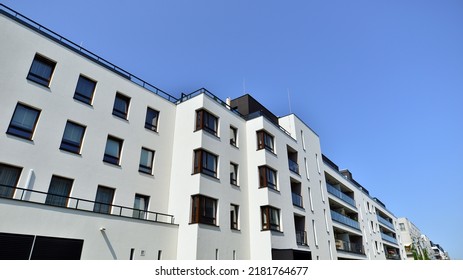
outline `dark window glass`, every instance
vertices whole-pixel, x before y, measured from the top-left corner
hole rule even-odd
[[[200,195],[192,196],[192,212],[191,223],[199,223],[215,225],[216,223],[216,218],[217,200],[215,199]]]
[[[94,212],[110,214],[111,212],[111,208],[113,200],[114,194],[114,189],[101,186],[98,186],[97,192],[94,205]]]
[[[154,151],[145,148],[141,148],[141,153],[139,165],[139,171],[144,173],[151,174],[152,174],[153,164],[154,155]]]
[[[238,165],[233,163],[230,163],[230,183],[233,185],[237,186],[238,184]]]
[[[238,229],[239,207],[238,205],[231,204],[230,207],[230,228],[233,229],[238,230]]]
[[[124,119],[127,119],[128,111],[130,102],[130,98],[119,93],[117,93],[115,99],[113,110],[113,115],[117,116]]]
[[[13,135],[26,139],[31,140],[39,117],[40,111],[19,103],[18,103],[15,109],[12,119],[8,128],[7,133]]]
[[[268,151],[274,152],[274,140],[273,136],[272,136],[265,131],[263,130],[257,132],[257,142],[258,150],[263,149],[270,150]]]
[[[230,126],[230,144],[236,147],[237,145],[237,128]]]
[[[273,230],[280,231],[280,216],[279,209],[269,206],[261,206],[262,230]]]
[[[197,111],[196,112],[196,130],[202,130],[202,129],[214,135],[217,135],[218,122],[218,118],[210,113],[204,110],[199,110]]]
[[[137,194],[135,195],[134,206],[133,218],[146,219],[147,217],[148,205],[149,201],[149,197],[143,195]]]
[[[80,76],[77,85],[74,96],[74,99],[78,100],[87,104],[91,104],[93,99],[94,91],[96,86],[96,82],[87,78],[83,76]]]
[[[120,161],[120,157],[123,143],[123,140],[110,136],[108,136],[103,161],[107,162],[112,164],[119,165]]]
[[[70,121],[67,121],[65,129],[60,147],[60,149],[79,154],[80,152],[81,147],[83,138],[85,131],[85,127],[77,124]]]
[[[276,171],[271,168],[267,166],[259,166],[259,186],[262,187],[268,187],[276,190],[277,188],[277,180]]]
[[[217,156],[204,150],[200,149],[194,151],[194,174],[198,173],[202,173],[210,176],[217,177]]]
[[[72,179],[63,178],[58,176],[53,176],[51,180],[48,192],[45,203],[49,205],[59,206],[62,207],[66,207],[73,183]]]
[[[33,61],[27,77],[27,79],[48,87],[55,67],[56,63],[42,56],[38,55],[36,55]]]
[[[145,122],[145,128],[149,129],[153,131],[157,131],[158,120],[159,116],[159,111],[149,108],[147,108],[147,110]]]
[[[9,165],[1,164],[0,165],[0,197],[8,198],[12,198],[19,179],[21,172],[22,168],[14,167]]]

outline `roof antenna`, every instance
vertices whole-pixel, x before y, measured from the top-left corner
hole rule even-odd
[[[292,113],[291,102],[290,95],[290,91],[288,87],[287,92],[288,97],[289,111],[291,115]]]

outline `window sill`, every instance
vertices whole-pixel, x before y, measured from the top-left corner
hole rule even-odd
[[[194,175],[200,174],[202,176],[206,176],[206,178],[212,179],[218,182],[220,182],[220,179],[219,178],[212,175],[207,175],[209,174],[198,172],[200,173],[194,173],[190,174],[193,176]]]
[[[258,188],[261,189],[267,189],[277,193],[280,194],[280,191],[277,189],[275,189],[271,187],[266,186],[262,186]]]
[[[197,222],[191,222],[187,225],[191,225],[206,226],[216,228],[221,228],[218,225],[205,223]]]
[[[121,168],[121,165],[119,164],[108,161],[103,160],[103,163],[106,165],[110,166],[117,167]]]
[[[43,88],[48,90],[49,92],[50,90],[50,85],[51,81],[48,82],[48,84],[43,83],[35,80],[28,77],[26,79],[35,85],[37,85]]]
[[[271,229],[261,229],[261,232],[268,232],[275,233],[279,233],[283,234],[283,231],[279,230]]]
[[[193,132],[203,131],[207,133],[204,134],[208,135],[217,140],[220,140],[220,137],[217,135],[218,134],[211,131],[209,131],[205,129],[198,129]]]
[[[140,174],[140,175],[144,175],[152,177],[154,177],[153,173],[151,172],[147,172],[140,170],[138,170]]]
[[[113,113],[112,116],[120,120],[122,120],[128,123],[129,123],[129,121],[126,115],[126,117],[123,117]]]
[[[72,99],[77,103],[81,104],[88,107],[92,109],[94,108],[92,103],[88,103],[82,100],[75,98]]]
[[[60,151],[64,153],[76,156],[82,157],[82,155],[80,151],[78,152],[76,152],[69,150],[61,148],[59,148]]]

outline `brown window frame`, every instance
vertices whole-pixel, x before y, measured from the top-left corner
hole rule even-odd
[[[218,200],[213,198],[198,194],[191,196],[191,224],[196,224],[196,223],[212,225],[217,225],[217,212]],[[212,213],[208,213],[207,203],[212,203],[213,207]]]
[[[256,132],[257,136],[257,150],[259,150],[264,149],[273,153],[274,153],[275,145],[274,140],[274,136],[268,133],[268,132],[264,130],[260,130]],[[268,141],[272,142],[271,143],[271,145],[268,144]]]
[[[266,165],[264,165],[258,167],[259,173],[259,187],[262,188],[270,188],[276,190],[278,190],[277,183],[277,171],[274,169]],[[274,179],[275,183],[273,184],[269,182],[269,176],[274,176]],[[271,174],[273,173],[274,175]]]
[[[218,156],[203,149],[196,149],[198,150],[194,150],[194,159],[193,174],[201,173],[212,177],[219,178],[217,177],[218,161]],[[208,164],[210,159],[209,156],[213,157],[215,159],[214,168],[215,169],[211,169],[207,167]]]
[[[200,109],[196,111],[196,120],[195,131],[202,130],[206,131],[216,136],[217,136],[218,130],[218,122],[219,118],[211,113],[204,109]],[[210,127],[210,122],[209,124],[210,119],[214,121],[213,127]]]
[[[261,206],[261,214],[262,230],[282,231],[281,230],[280,209],[268,205],[266,206]],[[272,211],[276,211],[276,219],[277,219],[276,223],[272,222]]]

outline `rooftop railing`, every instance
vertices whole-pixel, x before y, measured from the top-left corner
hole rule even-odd
[[[10,199],[39,204],[48,205],[52,207],[57,207],[83,211],[116,216],[162,223],[174,224],[174,216],[172,215],[155,212],[112,204],[105,203],[79,198],[55,194],[39,191],[20,188],[15,188],[10,186],[0,185],[0,198]]]

